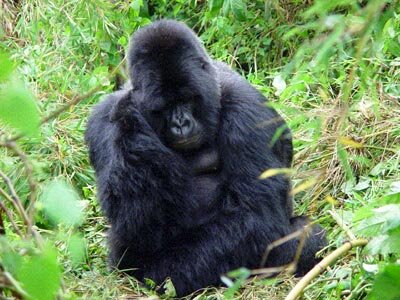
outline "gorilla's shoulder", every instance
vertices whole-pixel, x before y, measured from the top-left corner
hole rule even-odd
[[[90,147],[89,156],[92,163],[100,171],[102,165],[105,165],[111,152],[110,147],[110,142],[115,134],[115,126],[110,121],[110,115],[113,108],[120,98],[121,99],[127,92],[127,90],[120,90],[108,95],[93,108],[88,121],[85,134],[85,143]]]
[[[223,105],[225,101],[230,103],[239,101],[243,104],[247,103],[251,105],[252,104],[256,104],[258,105],[267,101],[267,99],[253,86],[243,77],[235,71],[231,69],[231,67],[225,63],[217,61],[213,61],[214,66],[217,71],[218,80],[220,85],[221,91],[221,100]]]
[[[124,96],[128,91],[127,89],[121,89],[123,90],[118,90],[106,96],[97,104],[94,107],[91,114],[91,118],[104,117],[109,118],[110,113],[112,109],[119,99],[123,98]]]

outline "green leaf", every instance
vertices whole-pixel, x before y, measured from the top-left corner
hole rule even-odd
[[[143,5],[143,0],[133,0],[130,5],[131,8],[135,11],[139,13],[141,8]]]
[[[230,3],[230,7],[235,17],[240,21],[245,21],[246,19],[246,15],[247,11],[245,3],[241,0],[228,0]]]
[[[176,297],[176,290],[171,279],[167,279],[164,284],[163,287],[165,291],[164,294],[168,298],[172,298]]]
[[[379,300],[383,299],[388,300],[395,300],[400,299],[400,291],[399,287],[400,279],[400,265],[390,264],[385,267],[377,276],[373,285],[372,291],[369,294],[367,299],[372,300]]]
[[[395,229],[400,228],[400,217],[399,219],[400,211],[400,204],[390,204],[372,210],[372,216],[362,221],[357,227],[358,231],[367,236],[371,236],[372,237],[380,234],[384,234],[391,230]],[[359,221],[360,217],[357,212],[356,217]]]
[[[57,224],[60,223],[70,226],[80,225],[83,220],[83,212],[81,203],[78,200],[78,196],[76,192],[70,186],[64,182],[56,180],[45,187],[44,191],[41,198],[45,212],[52,222]]]
[[[21,282],[23,289],[30,295],[29,299],[48,300],[55,299],[58,290],[60,286],[61,278],[61,272],[57,262],[57,254],[51,249],[45,249],[44,252],[38,255],[27,257],[20,268],[17,273],[17,279]]]
[[[220,11],[224,3],[224,0],[211,0],[207,3],[209,3],[209,8],[211,12],[211,13],[216,14]]]
[[[374,238],[370,241],[369,242],[366,247],[366,251],[372,255],[380,254],[384,255],[391,254],[400,254],[400,230],[389,235],[384,235],[378,236]]]
[[[10,76],[14,68],[14,66],[9,57],[8,54],[1,51],[0,52],[0,82],[3,81],[7,80]]]
[[[227,274],[230,277],[222,276],[221,279],[228,287],[228,288],[224,293],[224,299],[233,299],[237,291],[242,287],[245,282],[245,280],[249,277],[251,273],[248,269],[244,268],[241,268],[231,271]],[[236,279],[234,282],[229,278],[233,278]]]
[[[325,40],[320,47],[320,48],[315,57],[311,63],[311,66],[314,67],[319,68],[324,67],[329,63],[329,59],[332,54],[334,53],[333,50],[335,45],[340,39],[342,34],[346,27],[344,22],[338,24],[331,34]]]
[[[22,84],[15,84],[9,85],[0,91],[0,121],[4,124],[12,127],[29,136],[39,136],[39,126],[40,120],[36,104],[32,95]]]
[[[0,237],[0,258],[1,264],[5,269],[13,274],[15,274],[20,267],[22,263],[22,257],[19,253],[15,252],[9,240],[4,236]]]
[[[86,244],[85,240],[82,236],[75,234],[74,233],[69,240],[68,245],[68,251],[70,255],[73,265],[76,265],[81,263],[85,260],[86,252]]]

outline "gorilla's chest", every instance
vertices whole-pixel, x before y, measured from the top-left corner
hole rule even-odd
[[[195,176],[190,180],[188,188],[188,196],[192,198],[194,203],[197,203],[199,206],[204,208],[208,206],[212,203],[216,196],[219,183],[219,174],[204,174]]]
[[[187,195],[186,200],[189,208],[185,211],[185,222],[190,224],[190,226],[198,226],[208,222],[215,216],[216,211],[215,206],[218,205],[218,198],[220,181],[220,177],[218,173],[214,174],[206,174],[195,176],[189,181],[187,189]]]

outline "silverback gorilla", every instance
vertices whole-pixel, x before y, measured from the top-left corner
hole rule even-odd
[[[289,130],[285,129],[278,139],[274,137],[277,130],[285,128],[286,124],[275,110],[265,105],[266,99],[244,79],[226,65],[211,59],[192,30],[182,23],[163,19],[139,30],[132,37],[128,57],[130,84],[122,90],[113,93],[95,107],[87,126],[86,139],[89,149],[91,162],[95,169],[101,206],[111,225],[109,240],[111,265],[127,272],[139,279],[150,278],[160,285],[168,276],[172,279],[178,295],[182,296],[201,288],[220,284],[220,275],[230,270],[241,267],[253,268],[259,267],[263,253],[269,244],[303,227],[307,222],[306,217],[293,217],[289,180],[281,174],[261,181],[258,176],[266,169],[290,167],[292,159],[292,143]],[[303,274],[317,262],[314,254],[324,246],[324,233],[318,225],[309,234],[297,267],[297,274]],[[299,240],[291,240],[270,252],[266,266],[280,266],[293,260]]]

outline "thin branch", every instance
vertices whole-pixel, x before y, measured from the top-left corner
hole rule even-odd
[[[343,230],[350,239],[350,240],[354,240],[357,238],[347,225],[344,221],[342,217],[338,215],[336,211],[332,210],[330,210],[329,213],[330,213],[332,217],[336,222]]]
[[[386,4],[382,1],[376,0],[371,2],[365,9],[367,15],[364,21],[364,24],[360,32],[359,38],[355,46],[356,51],[353,64],[348,76],[346,78],[344,87],[342,89],[343,95],[342,93],[341,102],[343,105],[343,113],[340,117],[338,123],[338,127],[340,130],[344,123],[349,107],[349,101],[353,87],[354,82],[356,77],[356,72],[359,68],[359,63],[362,59],[362,55],[369,37],[368,33],[373,23],[374,18],[376,18],[380,15]]]
[[[296,285],[289,293],[285,300],[296,300],[301,294],[308,284],[341,256],[345,254],[353,248],[356,247],[360,247],[364,246],[369,242],[365,239],[357,239],[345,242],[342,246],[337,249],[327,256],[305,275]]]
[[[296,238],[301,237],[306,233],[306,235],[309,231],[309,227],[308,229],[305,228],[310,226],[306,226],[289,234],[269,244],[264,253],[261,260],[260,267],[263,267],[266,263],[269,255],[272,250],[277,247],[287,242]],[[296,255],[297,253],[299,251],[296,251]]]
[[[53,112],[41,119],[40,124],[41,125],[57,117],[62,113],[83,100],[88,98],[92,96],[103,88],[103,84],[100,84],[88,91],[87,93],[74,96],[71,101],[70,101]],[[113,77],[118,72],[120,67],[125,63],[126,59],[125,57],[113,70],[106,78],[109,79]],[[20,133],[6,140],[4,144],[5,144],[16,141],[24,136],[24,134]]]
[[[0,194],[1,194],[9,201],[14,205],[26,226],[27,226],[28,232],[30,232],[34,238],[39,247],[42,247],[43,243],[40,234],[33,228],[31,220],[28,215],[24,208],[20,199],[16,192],[14,187],[9,177],[7,176],[0,170],[0,178],[2,178],[5,183],[10,191],[10,195],[0,188]]]
[[[260,278],[268,277],[273,274],[280,273],[286,270],[288,274],[292,274],[296,269],[299,260],[303,249],[305,244],[305,241],[309,232],[311,231],[312,225],[307,225],[302,228],[269,244],[265,252],[264,252],[260,266],[262,267],[258,269],[251,270],[251,275],[256,275]],[[289,241],[299,237],[300,237],[299,242],[293,260],[287,264],[281,265],[281,266],[262,268],[266,264],[268,256],[273,249]]]
[[[30,298],[29,296],[21,286],[19,282],[8,272],[3,272],[4,277],[13,288],[16,293],[24,298]]]
[[[13,151],[21,160],[24,166],[24,170],[28,181],[30,191],[29,196],[29,205],[27,210],[25,210],[20,199],[15,191],[15,189],[10,179],[0,170],[0,178],[2,178],[6,184],[10,192],[10,194],[0,188],[0,193],[6,199],[12,203],[25,224],[28,230],[33,236],[39,247],[43,244],[40,235],[33,226],[32,222],[35,211],[35,203],[37,196],[37,182],[34,178],[33,173],[33,167],[24,151],[21,150],[16,143],[17,140],[24,136],[22,132],[12,137],[4,140],[0,144],[0,146],[5,147]],[[100,84],[84,94],[74,96],[72,100],[54,111],[40,121],[41,125],[55,118],[68,109],[77,104],[81,101],[90,97],[99,91],[104,86]],[[2,204],[2,208],[6,213],[16,232],[20,234],[19,230],[5,206]],[[126,59],[124,58],[112,72],[106,78],[112,78],[118,72],[120,67],[125,63]],[[4,131],[0,130],[0,137],[5,135]]]
[[[26,175],[28,181],[30,193],[29,194],[29,205],[27,211],[29,218],[32,219],[34,215],[34,210],[35,206],[34,206],[36,199],[36,193],[38,184],[33,175],[33,168],[32,164],[28,158],[27,154],[19,148],[19,147],[14,141],[10,141],[6,143],[0,143],[0,147],[1,146],[5,147],[11,150],[19,157],[22,162],[24,166],[25,175]]]
[[[291,263],[283,265],[280,266],[274,267],[261,268],[252,270],[251,269],[250,275],[255,276],[256,276],[259,278],[268,277],[274,274],[280,273],[288,269],[289,268]]]
[[[5,213],[13,228],[16,234],[17,234],[21,237],[23,237],[23,235],[21,231],[19,229],[11,213],[4,204],[3,201],[0,201],[0,209]]]

